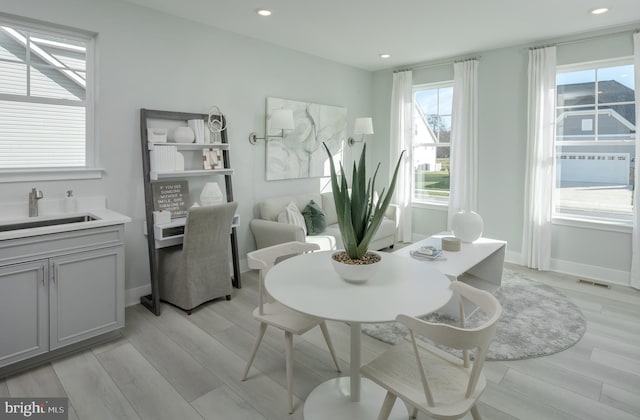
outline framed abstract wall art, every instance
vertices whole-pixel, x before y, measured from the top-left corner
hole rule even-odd
[[[329,161],[322,142],[327,144],[336,164],[341,160],[347,132],[347,109],[343,107],[324,105],[277,98],[267,98],[266,111],[266,131],[267,135],[266,148],[266,180],[275,180],[308,178],[329,176]],[[289,130],[272,129],[270,122],[271,112],[276,109],[289,109],[293,111],[294,129]]]

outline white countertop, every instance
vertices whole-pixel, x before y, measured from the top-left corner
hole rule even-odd
[[[89,215],[98,220],[82,222],[59,224],[48,226],[4,231],[0,231],[0,240],[4,240],[85,229],[126,223],[131,222],[131,218],[106,208],[104,196],[85,197],[77,199],[77,212],[66,212],[62,210],[64,200],[56,200],[42,201],[39,205],[40,209],[39,216],[33,217],[27,217],[28,202],[20,203],[7,203],[0,205],[0,225],[16,224]]]

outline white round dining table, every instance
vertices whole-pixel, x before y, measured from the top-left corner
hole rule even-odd
[[[325,319],[350,323],[350,377],[333,378],[319,385],[307,397],[304,407],[305,420],[324,419],[376,419],[387,391],[360,375],[361,357],[361,323],[381,323],[394,321],[398,313],[419,316],[438,310],[451,299],[450,280],[443,274],[421,261],[408,257],[381,252],[380,269],[364,283],[354,283],[343,280],[332,268],[331,255],[334,251],[303,254],[287,259],[275,265],[266,275],[265,286],[271,296],[284,305],[299,312]],[[408,414],[406,407],[398,400],[389,419],[406,419]]]

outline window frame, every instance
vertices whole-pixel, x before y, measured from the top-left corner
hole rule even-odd
[[[418,207],[442,210],[446,211],[448,209],[450,194],[445,198],[435,196],[424,199],[417,199],[414,194],[416,185],[415,186],[416,174],[413,165],[413,150],[416,146],[414,139],[415,128],[412,126],[411,151],[411,205],[414,207]],[[454,80],[446,80],[444,81],[418,84],[412,86],[412,121],[414,121],[415,97],[417,91],[438,89],[445,88],[454,88]],[[436,150],[436,156],[438,148],[449,148],[450,152],[452,144],[450,139],[449,143],[440,145],[436,144],[433,146]],[[453,107],[451,113],[451,118],[453,118]]]
[[[556,185],[557,161],[557,153],[558,147],[569,146],[620,146],[633,145],[637,139],[621,140],[598,140],[597,123],[594,127],[594,140],[570,140],[558,141],[556,137],[557,132],[554,128],[553,155],[552,204],[552,224],[619,232],[630,232],[632,225],[631,215],[623,215],[615,218],[612,213],[594,211],[587,211],[571,213],[557,211],[558,205],[558,189]],[[617,58],[560,65],[556,65],[556,75],[560,73],[576,72],[586,70],[596,70],[604,68],[635,65],[633,56],[626,56]],[[611,105],[607,103],[599,103],[598,98],[594,97],[595,107],[592,111],[597,114],[600,105]],[[634,107],[638,106],[639,95],[635,91]],[[558,105],[556,103],[555,110],[556,119],[553,125],[557,124]],[[636,155],[635,170],[639,168]],[[586,154],[593,152],[580,152]],[[596,82],[600,81],[596,76]],[[636,121],[636,127],[638,126],[638,121]],[[638,132],[636,128],[636,137]]]
[[[42,181],[74,179],[97,179],[102,177],[104,170],[98,166],[98,153],[95,117],[96,71],[95,59],[96,55],[96,33],[88,31],[2,13],[0,11],[0,25],[8,26],[17,29],[81,41],[85,44],[85,75],[86,79],[84,104],[85,114],[85,165],[76,167],[6,168],[0,168],[0,183],[7,183],[29,181]],[[43,103],[67,105],[71,102],[65,99],[47,98],[35,98],[28,96],[0,93],[0,99],[10,101],[24,103]],[[74,101],[74,106],[78,103]]]

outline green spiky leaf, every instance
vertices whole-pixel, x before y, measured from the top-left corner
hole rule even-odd
[[[353,166],[351,193],[349,195],[349,189],[342,164],[340,164],[341,181],[338,181],[338,175],[333,161],[333,157],[326,144],[322,143],[329,157],[332,188],[338,222],[346,253],[353,259],[361,259],[367,251],[369,244],[380,225],[393,195],[400,165],[404,152],[402,152],[396,164],[391,182],[387,190],[383,189],[377,204],[373,202],[375,187],[375,181],[381,164],[378,164],[374,173],[373,178],[367,179],[365,159],[366,151],[366,143],[364,146],[358,164]]]

